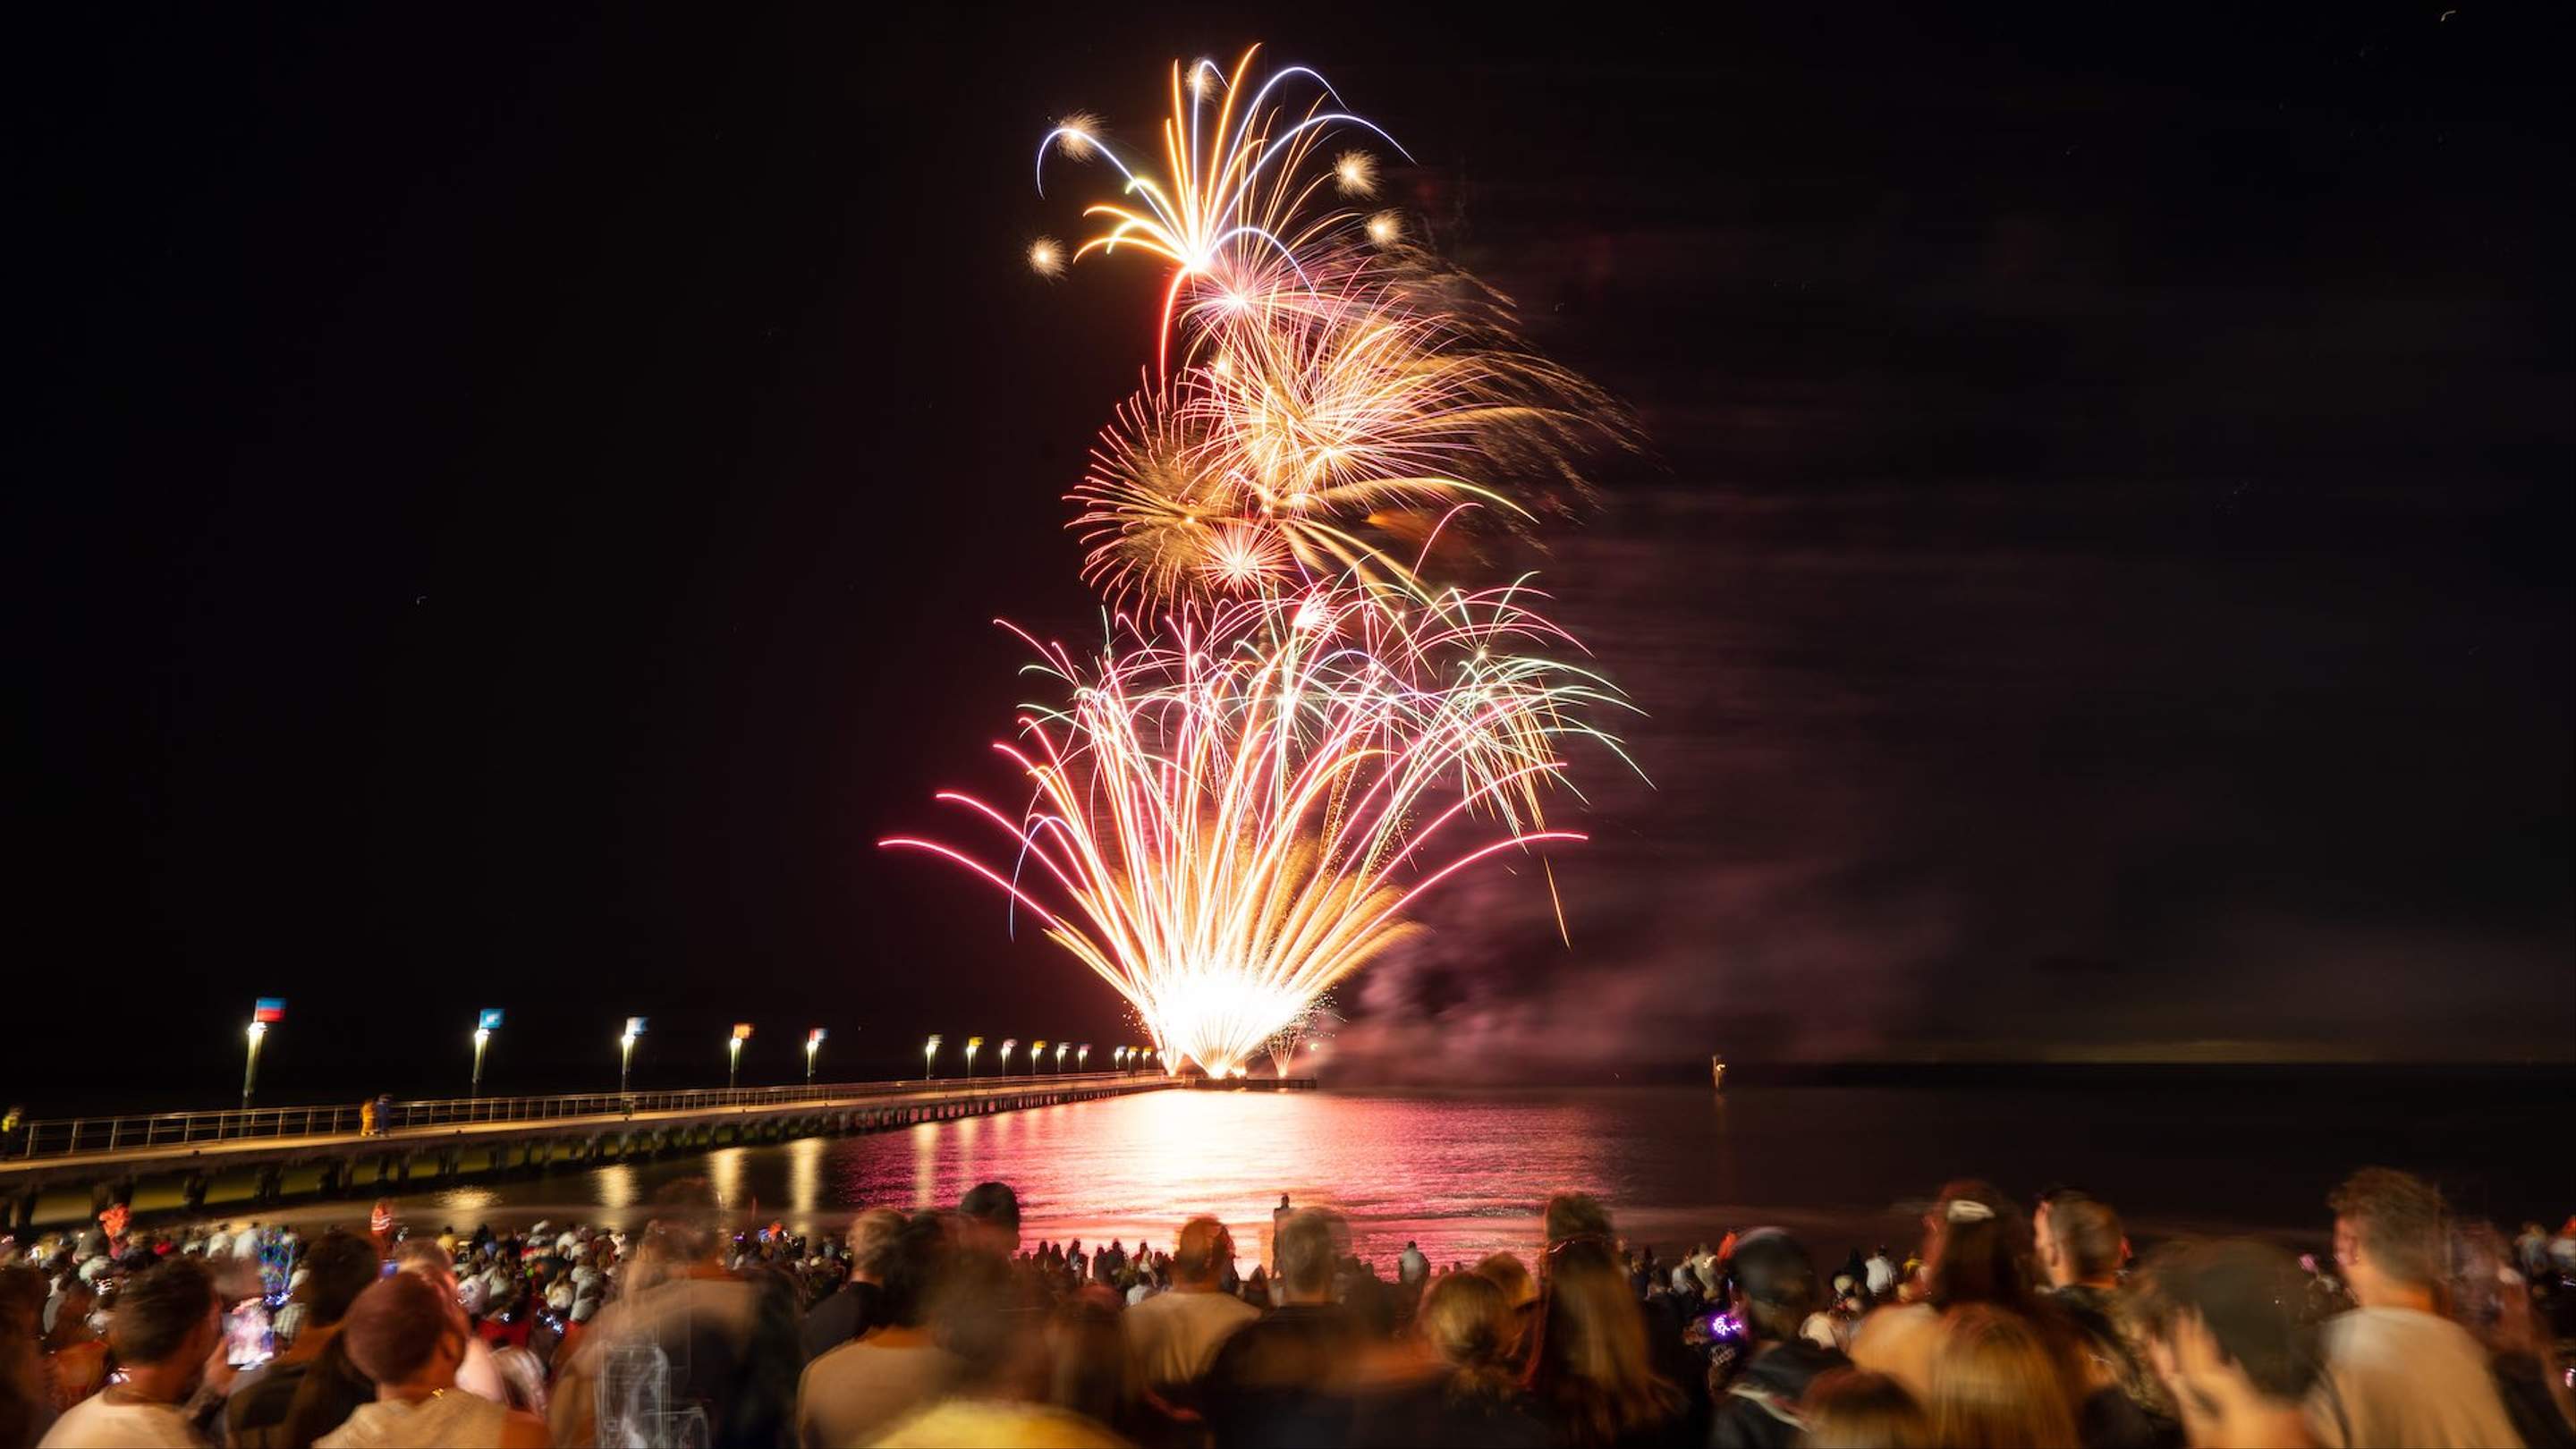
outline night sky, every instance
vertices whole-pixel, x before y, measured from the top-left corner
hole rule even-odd
[[[2576,1052],[2570,444],[2567,133],[2542,7],[2040,8],[1929,20],[1890,4],[1721,10],[1689,32],[1602,12],[1526,26],[1478,9],[1248,12],[967,14],[131,11],[19,47],[22,419],[7,526],[17,889],[7,1096],[35,1107],[225,1102],[254,995],[291,999],[262,1074],[270,1100],[461,1090],[474,1009],[504,1006],[494,1090],[608,1086],[621,1017],[651,1016],[639,1085],[720,1083],[726,1023],[757,1022],[746,1080],[788,1080],[812,1024],[841,1074],[899,1070],[927,1032],[1123,1042],[1114,997],[953,870],[875,849],[880,835],[948,825],[934,788],[1009,785],[985,750],[1030,687],[996,615],[1073,640],[1098,633],[1060,501],[1097,426],[1150,362],[1154,274],[1122,260],[1046,284],[1018,261],[1031,236],[1079,234],[1074,194],[1032,195],[1028,160],[1049,119],[1081,106],[1149,135],[1166,61],[1268,40],[1274,60],[1315,64],[1422,162],[1387,179],[1445,251],[1520,300],[1533,338],[1634,407],[1649,445],[1605,465],[1598,508],[1528,559],[1644,715],[1625,731],[1653,787],[1584,757],[1591,845],[1559,858],[1570,950],[1534,877],[1486,874],[1428,912],[1437,931],[1343,991],[1345,1070],[1590,1074],[1727,1052],[1736,1059],[2567,1059]]]

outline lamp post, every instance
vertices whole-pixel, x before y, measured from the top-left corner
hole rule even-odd
[[[1076,1072],[1081,1072],[1087,1069],[1087,1057],[1091,1048],[1089,1044],[1083,1044],[1076,1049]]]
[[[925,1080],[935,1079],[935,1057],[942,1043],[942,1036],[934,1033],[927,1037],[924,1050],[925,1060]]]
[[[251,1109],[254,1092],[256,1066],[261,1045],[268,1028],[266,1022],[255,1020],[248,1025],[246,1036],[247,1042],[245,1072],[243,1080],[241,1106],[244,1111]]]
[[[1128,1049],[1123,1045],[1116,1048],[1112,1056],[1113,1069],[1123,1071]]]
[[[728,1090],[732,1090],[737,1084],[739,1058],[745,1041],[752,1035],[752,1026],[748,1023],[736,1023],[733,1028],[728,1043]]]
[[[1000,1075],[1005,1076],[1009,1075],[1008,1066],[1012,1053],[1016,1045],[1015,1039],[1005,1038],[1000,1046],[999,1055]]]
[[[965,1048],[967,1072],[970,1079],[975,1075],[974,1060],[976,1054],[983,1042],[983,1038],[979,1036],[969,1036]]]
[[[472,1038],[474,1048],[470,1095],[479,1096],[487,1045],[493,1032],[502,1024],[503,1010],[486,1008],[479,1012],[477,1025]]]
[[[1031,1074],[1042,1072],[1048,1043],[1042,1038],[1032,1043],[1029,1050]]]
[[[621,1048],[620,1095],[627,1095],[632,1052],[637,1040],[646,1031],[647,1019],[642,1017],[631,1017],[626,1019],[624,1030],[618,1040]]]
[[[824,1028],[817,1027],[811,1029],[805,1045],[806,1067],[806,1081],[809,1088],[814,1084],[817,1053],[827,1034]]]
[[[1056,1048],[1056,1057],[1055,1070],[1058,1074],[1062,1074],[1065,1055],[1071,1050],[1071,1043],[1059,1042]]]

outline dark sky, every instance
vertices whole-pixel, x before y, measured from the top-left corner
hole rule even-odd
[[[8,496],[18,843],[11,1100],[222,1102],[253,995],[291,998],[263,1075],[273,1099],[460,1088],[473,1009],[506,1006],[496,1088],[604,1085],[623,1015],[652,1017],[641,1082],[720,1080],[725,1023],[758,1022],[747,1078],[786,1079],[805,1026],[828,1025],[842,1071],[907,1061],[923,1032],[1124,1041],[1109,993],[1004,920],[980,886],[872,842],[943,822],[931,789],[1005,783],[982,751],[1026,690],[997,614],[1066,637],[1096,630],[1060,502],[1093,432],[1149,359],[1151,274],[1122,263],[1042,285],[1017,260],[1032,234],[1076,232],[1075,205],[1030,194],[1028,156],[1050,117],[1086,106],[1132,136],[1151,126],[1165,62],[1258,40],[1322,70],[1423,163],[1389,181],[1451,254],[1522,300],[1535,338],[1636,408],[1651,450],[1607,467],[1600,509],[1537,560],[1569,621],[1646,713],[1629,732],[1653,789],[1586,759],[1594,844],[1560,860],[1571,951],[1529,878],[1489,874],[1431,912],[1438,933],[1345,991],[1345,1056],[1443,1071],[1754,1057],[2569,1058],[2576,1016],[2572,752],[2566,132],[2539,7],[1985,8],[1943,21],[1887,4],[1715,10],[1687,29],[1605,10],[1526,26],[1463,7],[1162,20],[1146,13],[538,12],[121,12],[20,49],[23,441]]]

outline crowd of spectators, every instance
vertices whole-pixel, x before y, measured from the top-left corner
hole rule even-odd
[[[1621,1237],[1609,1209],[1579,1192],[1549,1198],[1530,1252],[1436,1266],[1411,1242],[1379,1270],[1331,1211],[1280,1208],[1257,1262],[1214,1216],[1178,1223],[1165,1244],[1025,1241],[1013,1190],[987,1182],[949,1211],[865,1210],[842,1238],[736,1228],[702,1181],[674,1184],[635,1234],[578,1226],[404,1234],[380,1211],[366,1232],[249,1227],[0,1241],[0,1446],[747,1445],[1307,1446],[2360,1445],[2576,1445],[2564,1339],[2576,1314],[2576,1218],[2556,1234],[2529,1224],[2513,1239],[2456,1217],[2429,1183],[2373,1167],[2333,1193],[2330,1263],[2256,1239],[2174,1241],[2138,1259],[2114,1206],[2073,1190],[2046,1190],[2028,1211],[1981,1181],[1950,1182],[1923,1211],[1920,1242],[1824,1263],[1791,1232],[1757,1226],[1671,1254]]]

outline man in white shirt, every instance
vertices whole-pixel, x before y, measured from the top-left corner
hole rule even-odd
[[[199,1449],[211,1442],[198,1431],[186,1408],[202,1384],[209,1362],[221,1340],[218,1300],[205,1266],[194,1259],[178,1258],[157,1265],[123,1284],[110,1327],[110,1343],[126,1378],[64,1412],[38,1444],[45,1449]]]
[[[1172,1287],[1129,1308],[1122,1318],[1130,1359],[1141,1381],[1160,1391],[1195,1383],[1205,1376],[1227,1337],[1259,1316],[1257,1310],[1219,1289],[1225,1266],[1233,1256],[1233,1243],[1225,1226],[1213,1217],[1198,1217],[1184,1225],[1171,1262]]]
[[[2330,1445],[2513,1446],[2521,1442],[2504,1408],[2487,1352],[2471,1334],[2436,1312],[2436,1288],[2449,1262],[2447,1207],[2435,1187],[2408,1174],[2387,1168],[2365,1168],[2346,1181],[2328,1200],[2335,1213],[2335,1255],[2359,1307],[2330,1321],[2323,1330],[2327,1373],[2309,1400],[2309,1423],[2322,1442]]]

